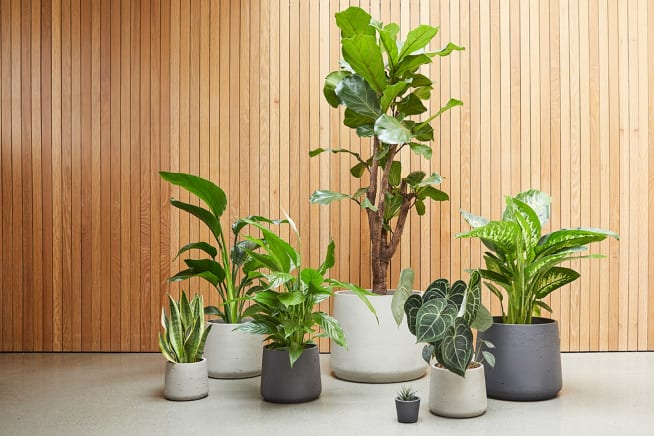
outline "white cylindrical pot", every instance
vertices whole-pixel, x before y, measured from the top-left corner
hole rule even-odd
[[[264,336],[256,335],[233,330],[240,324],[227,324],[220,320],[211,320],[211,329],[207,337],[203,356],[207,359],[209,377],[215,378],[232,379],[252,377],[261,375],[262,353],[262,343]]]
[[[203,358],[201,361],[193,363],[174,363],[167,361],[165,377],[164,392],[164,397],[169,400],[182,401],[194,400],[206,397],[208,393],[207,361]]]
[[[483,364],[467,370],[464,378],[434,364],[431,367],[429,406],[432,413],[440,416],[454,418],[468,418],[478,416],[484,413],[487,407],[486,389]]]
[[[342,326],[348,346],[347,350],[332,342],[330,361],[332,371],[336,377],[350,381],[370,383],[387,383],[407,381],[422,377],[426,371],[427,365],[421,356],[422,344],[416,344],[415,337],[409,332],[405,318],[399,328],[394,319],[391,310],[392,295],[376,295],[368,298],[378,314],[379,323],[363,302],[354,294],[348,291],[335,293],[333,315]]]

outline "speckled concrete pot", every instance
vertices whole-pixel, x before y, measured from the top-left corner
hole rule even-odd
[[[391,309],[392,295],[376,295],[368,298],[375,309],[380,323],[357,296],[349,292],[337,292],[334,298],[334,307],[333,316],[341,323],[349,347],[345,349],[332,342],[330,361],[332,371],[337,378],[351,381],[369,383],[386,383],[401,382],[420,378],[426,373],[427,365],[421,357],[422,344],[416,344],[415,338],[408,329],[405,318],[399,328],[393,317]]]
[[[184,401],[200,399],[208,396],[208,379],[207,362],[204,357],[201,361],[193,363],[174,363],[167,361],[165,378],[164,393],[164,397],[169,400],[178,401]]]
[[[488,396],[495,399],[515,401],[533,401],[550,399],[556,396],[562,387],[562,380],[559,333],[558,324],[555,320],[544,318],[534,317],[531,324],[503,324],[500,317],[494,317],[494,323],[488,330],[478,333],[480,337],[493,343],[495,347],[492,351],[496,360],[494,367],[486,366],[486,387]]]
[[[204,356],[207,360],[208,373],[210,378],[232,379],[253,377],[260,375],[261,371],[263,335],[256,335],[232,330],[241,324],[227,324],[220,320],[209,321],[212,327],[207,337],[204,350]]]
[[[431,367],[429,407],[432,413],[440,416],[452,418],[468,418],[478,416],[484,413],[487,407],[486,387],[484,376],[484,366],[482,365],[467,370],[464,378],[446,369],[433,364]]]

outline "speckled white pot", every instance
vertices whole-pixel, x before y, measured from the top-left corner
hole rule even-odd
[[[350,381],[370,383],[386,383],[407,381],[421,377],[426,373],[427,365],[421,357],[422,344],[417,344],[414,336],[409,332],[405,318],[399,328],[393,317],[391,309],[392,295],[377,295],[369,297],[379,319],[379,323],[358,296],[350,292],[337,292],[334,298],[334,316],[342,326],[348,345],[346,350],[332,342],[330,362],[332,371],[336,377]]]
[[[200,399],[208,396],[208,382],[207,361],[204,357],[201,361],[193,363],[174,363],[167,361],[165,378],[164,393],[164,397],[169,400],[178,401],[184,401]]]
[[[431,368],[429,408],[432,413],[441,416],[453,418],[468,418],[478,416],[484,413],[487,407],[486,389],[483,365],[467,370],[464,378],[457,375],[444,368],[440,368],[433,364]]]
[[[227,379],[247,378],[261,375],[262,355],[262,348],[263,335],[255,335],[238,331],[232,331],[240,324],[227,324],[220,320],[210,320],[211,328],[205,344],[204,356],[207,360],[208,371],[209,377]]]

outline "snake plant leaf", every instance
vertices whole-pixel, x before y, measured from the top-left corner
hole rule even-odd
[[[193,319],[193,314],[187,297],[185,292],[182,292],[180,299],[179,305],[179,309],[182,327],[184,333],[192,323]]]
[[[354,71],[366,81],[375,92],[381,94],[387,85],[387,81],[384,64],[380,47],[378,45],[374,36],[361,34],[342,40],[342,52],[344,60],[349,64]],[[343,97],[339,94],[337,86],[336,93],[343,102]],[[348,78],[344,78],[339,85],[340,87]]]
[[[379,101],[375,91],[362,76],[356,74],[343,78],[334,91],[343,104],[352,111],[361,116],[375,120],[382,113],[379,105]]]
[[[183,362],[185,358],[182,321],[178,303],[169,295],[169,306],[170,310],[169,333],[168,337],[171,347],[175,352],[179,361]]]
[[[173,351],[166,342],[164,335],[161,334],[163,333],[159,333],[159,339],[158,341],[160,350],[165,359],[171,362],[172,363],[177,363],[178,361]]]
[[[412,288],[414,280],[414,271],[410,268],[406,268],[401,271],[396,290],[393,295],[391,303],[391,311],[396,322],[399,326],[403,320],[405,308],[405,303],[412,293]]]
[[[426,344],[423,348],[421,354],[424,361],[428,364],[430,364],[434,356],[434,345],[432,344]]]
[[[593,242],[598,242],[610,237],[619,238],[618,234],[607,230],[578,228],[580,229],[560,229],[542,237],[538,243],[536,250],[536,257],[539,258],[548,255],[560,252],[567,249],[579,246],[583,246]]]
[[[492,221],[483,226],[475,228],[468,232],[458,234],[456,238],[467,238],[478,237],[493,251],[500,251],[504,253],[511,253],[515,251],[518,237],[520,233],[520,228],[516,223],[509,221]]]
[[[555,290],[575,280],[580,277],[579,273],[571,269],[562,267],[553,267],[535,282],[534,286],[536,298],[540,299],[543,298]]]
[[[443,360],[441,363],[449,370],[465,378],[466,370],[472,359],[473,353],[473,336],[471,331],[466,322],[461,318],[456,318],[453,324],[448,327],[442,339],[441,352]]]
[[[344,333],[340,324],[336,319],[327,314],[323,312],[317,312],[312,315],[316,324],[318,324],[323,331],[325,336],[330,338],[339,345],[346,348],[347,346]]]
[[[324,190],[317,190],[310,196],[310,202],[316,204],[326,205],[334,201],[345,199],[351,197],[349,195],[332,191]]]
[[[339,70],[330,73],[326,76],[324,85],[323,89],[323,93],[325,97],[329,104],[333,107],[337,107],[342,102],[336,94],[335,90],[338,85],[344,78],[352,74],[347,71]]]
[[[216,257],[218,253],[217,249],[211,245],[205,242],[197,242],[193,243],[190,243],[182,247],[175,256],[175,260],[182,254],[190,250],[196,249],[204,252],[212,258]]]
[[[448,303],[445,299],[437,298],[424,303],[417,314],[416,321],[416,337],[419,342],[433,342],[441,340],[445,333],[447,327],[453,324],[458,311],[457,307]]]
[[[435,27],[427,25],[420,25],[408,33],[405,41],[398,55],[398,59],[402,60],[404,57],[424,48],[434,37],[439,32],[439,27]]]
[[[210,209],[215,217],[220,218],[226,209],[227,201],[226,196],[223,190],[211,181],[190,174],[166,172],[162,171],[158,174],[165,180],[174,185],[177,185],[200,198]]]
[[[412,135],[411,131],[399,120],[389,115],[383,114],[376,120],[374,128],[375,133],[379,139],[381,141],[386,144],[402,144],[410,142]]]
[[[349,7],[343,11],[335,14],[336,23],[340,30],[343,38],[350,38],[357,35],[375,35],[375,29],[371,25],[371,16],[361,8],[357,7]]]
[[[411,334],[416,335],[417,314],[423,303],[422,297],[418,294],[411,294],[407,299],[404,305],[404,311],[406,315],[407,319],[407,325]]]

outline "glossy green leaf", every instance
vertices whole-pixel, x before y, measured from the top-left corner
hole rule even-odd
[[[477,314],[481,305],[481,277],[478,270],[473,270],[470,277],[467,290],[465,293],[465,311],[463,317],[468,324],[471,325],[477,317]]]
[[[432,59],[428,56],[424,54],[418,54],[416,55],[411,55],[407,56],[402,60],[398,64],[396,68],[396,77],[401,77],[407,73],[416,71],[420,66],[431,63]]]
[[[426,186],[434,184],[438,184],[442,183],[443,177],[436,173],[432,173],[431,175],[427,177],[422,179],[416,186]]]
[[[505,221],[493,221],[481,227],[478,227],[466,233],[461,233],[456,236],[458,238],[465,238],[478,237],[484,240],[490,241],[496,247],[500,249],[505,253],[511,253],[515,251],[517,242],[520,232],[520,228],[516,223]]]
[[[475,318],[472,323],[470,323],[471,328],[475,329],[480,332],[485,331],[493,325],[493,318],[491,314],[486,307],[482,304],[480,304]]]
[[[427,111],[427,109],[422,102],[415,94],[411,93],[406,97],[397,105],[397,109],[406,116],[417,115],[421,114]]]
[[[494,367],[496,362],[495,357],[492,353],[489,352],[484,350],[484,351],[481,352],[483,357],[486,362],[490,367]]]
[[[418,294],[411,294],[407,299],[404,305],[404,312],[407,318],[407,325],[410,332],[414,335],[416,335],[416,330],[417,314],[423,303],[422,297]]]
[[[547,255],[553,254],[567,249],[586,245],[592,242],[599,242],[609,237],[613,237],[619,239],[618,235],[614,232],[598,229],[560,229],[542,237],[538,243],[536,250],[537,258]]]
[[[446,329],[454,323],[458,310],[456,306],[449,304],[445,299],[437,298],[427,302],[422,305],[417,314],[416,321],[416,337],[418,342],[431,342],[440,341],[446,333]]]
[[[412,151],[417,154],[427,159],[431,159],[432,155],[432,150],[430,146],[423,144],[412,142],[409,145]]]
[[[222,229],[219,221],[214,214],[213,214],[208,210],[204,208],[180,201],[173,199],[170,200],[171,205],[187,212],[198,218],[207,225],[217,241],[220,241],[222,233]]]
[[[422,200],[426,198],[429,198],[435,201],[447,201],[449,198],[448,194],[431,186],[423,186],[416,189],[416,194],[417,198]]]
[[[223,190],[212,182],[203,178],[189,174],[164,172],[159,173],[162,178],[170,183],[181,187],[200,198],[209,208],[216,217],[221,217],[226,208],[227,202],[226,196]]]
[[[409,32],[405,41],[399,53],[398,58],[402,59],[406,56],[424,48],[433,38],[438,33],[439,29],[438,27],[434,27],[427,25],[421,25],[409,31]]]
[[[542,276],[534,285],[534,289],[536,298],[540,299],[545,297],[553,291],[575,280],[580,277],[579,273],[571,269],[562,267],[552,267],[549,271]]]
[[[426,213],[426,208],[425,203],[421,200],[416,200],[415,203],[416,213],[417,211],[418,216],[424,216]]]
[[[363,78],[375,92],[381,94],[387,85],[387,80],[380,47],[378,46],[374,36],[360,34],[350,38],[342,40],[342,51],[343,57],[357,74]],[[343,100],[337,88],[336,94]]]
[[[361,8],[357,7],[350,7],[343,11],[335,13],[336,23],[340,30],[343,38],[350,38],[357,35],[375,35],[375,29],[370,26],[371,20],[371,16]]]
[[[550,216],[551,198],[550,196],[540,191],[533,189],[520,193],[515,196],[515,199],[527,204],[536,214],[538,217],[542,228],[548,221]]]
[[[421,355],[424,361],[429,365],[431,364],[431,360],[433,359],[435,351],[435,349],[434,345],[430,344],[426,344],[423,348],[421,352]]]
[[[432,80],[427,77],[427,76],[420,74],[415,74],[412,76],[411,87],[417,88],[420,87],[431,87],[433,84]]]
[[[388,109],[394,102],[396,98],[400,95],[407,89],[409,85],[406,81],[400,81],[400,82],[387,86],[384,90],[380,101],[381,109],[382,113],[385,113]]]
[[[434,141],[434,130],[432,126],[428,124],[421,124],[423,123],[415,125],[411,130],[416,140],[425,142]]]
[[[354,74],[344,78],[338,85],[335,90],[336,94],[347,108],[363,117],[369,118],[375,120],[382,113],[379,104],[379,100],[373,88],[359,75]]]
[[[412,135],[410,130],[401,122],[394,117],[383,114],[376,120],[374,128],[375,133],[379,139],[381,141],[387,144],[403,144],[411,141]]]
[[[311,195],[310,200],[311,203],[315,203],[323,205],[326,205],[334,201],[350,198],[347,194],[344,194],[332,191],[322,190],[317,190]]]
[[[434,53],[435,54],[442,57],[447,56],[453,52],[454,51],[460,51],[465,50],[465,48],[449,42],[446,47]]]
[[[329,243],[327,249],[324,261],[319,267],[318,271],[323,275],[330,269],[335,265],[335,254],[334,256],[335,248],[335,244],[333,238]]]
[[[422,100],[428,100],[431,96],[431,90],[432,90],[431,86],[424,86],[416,89],[413,93],[415,96]]]
[[[402,167],[400,161],[392,161],[388,179],[391,186],[399,186],[401,182],[401,171]]]
[[[330,73],[326,76],[324,85],[323,89],[323,93],[328,103],[333,107],[337,107],[341,102],[338,96],[336,95],[335,90],[338,85],[344,78],[349,76],[351,73],[347,71],[338,70]]]
[[[218,252],[216,248],[205,242],[197,242],[193,243],[190,243],[184,246],[180,249],[174,259],[176,259],[182,254],[190,250],[195,249],[199,250],[204,252],[213,258],[215,258]]]
[[[342,347],[346,347],[347,346],[344,333],[340,324],[336,319],[323,312],[317,312],[313,314],[314,320],[323,331],[325,336],[333,340],[337,344]]]
[[[388,56],[389,63],[392,68],[397,64],[398,58],[398,51],[396,39],[400,29],[398,25],[394,23],[391,23],[383,27],[377,26],[376,29],[379,35],[379,38],[381,45]]]
[[[351,128],[355,128],[363,126],[368,126],[371,128],[373,128],[375,122],[375,118],[370,118],[369,116],[361,115],[349,108],[346,108],[344,115],[343,124]]]
[[[369,209],[375,212],[378,210],[378,207],[370,202],[370,200],[366,197],[365,196],[361,202],[361,207],[364,209]]]
[[[473,353],[473,336],[471,330],[462,318],[456,318],[453,324],[448,327],[442,339],[441,351],[443,360],[441,363],[449,370],[463,377],[472,359]]]

